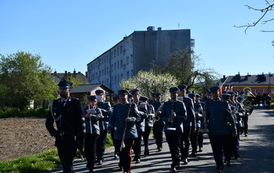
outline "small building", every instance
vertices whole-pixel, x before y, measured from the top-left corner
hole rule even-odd
[[[92,95],[95,95],[95,91],[98,90],[103,90],[105,92],[106,98],[107,100],[111,100],[111,98],[114,92],[109,88],[102,84],[82,84],[84,85],[80,85],[72,89],[71,93],[70,93],[72,97],[74,97],[78,98],[82,101],[86,100],[85,99],[85,97]]]
[[[247,90],[245,89],[249,89],[253,94],[258,94],[258,93],[262,94],[266,94],[268,93],[273,95],[274,93],[274,78],[273,74],[268,74],[250,75],[248,74],[244,76],[241,76],[240,73],[239,73],[234,76],[230,76],[226,77],[224,75],[221,81],[225,90],[231,88],[234,92],[238,91],[241,92]]]
[[[51,75],[58,84],[62,79],[69,80],[70,77],[73,77],[79,79],[82,84],[87,84],[88,82],[86,75],[82,74],[84,73],[78,72],[76,72],[75,69],[72,73],[70,72],[65,71],[65,73],[58,73],[56,70],[53,74],[52,72]]]

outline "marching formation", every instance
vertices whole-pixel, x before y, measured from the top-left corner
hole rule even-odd
[[[196,157],[198,152],[203,152],[203,136],[208,133],[216,166],[216,172],[223,173],[224,165],[231,166],[231,158],[238,159],[240,156],[239,147],[241,134],[248,135],[247,122],[248,116],[253,111],[246,107],[243,103],[246,99],[253,98],[248,92],[242,93],[228,91],[224,93],[216,86],[210,88],[207,92],[202,95],[188,91],[187,85],[181,85],[169,88],[170,98],[168,101],[162,102],[161,93],[153,93],[151,98],[139,94],[141,93],[137,88],[130,91],[124,90],[119,90],[117,95],[113,99],[112,106],[109,101],[105,101],[105,94],[103,90],[96,90],[95,94],[87,97],[88,103],[86,107],[82,108],[80,101],[76,98],[70,97],[72,83],[62,80],[59,84],[59,90],[60,98],[52,102],[46,122],[46,126],[50,134],[56,138],[56,145],[63,169],[63,173],[68,173],[73,172],[73,161],[77,148],[85,157],[87,162],[86,166],[89,172],[93,172],[95,164],[101,165],[104,164],[104,156],[107,133],[111,135],[115,150],[113,154],[115,159],[118,159],[117,166],[123,173],[130,173],[132,161],[137,164],[142,162],[141,157],[149,157],[150,152],[148,142],[150,134],[153,134],[158,153],[162,151],[164,134],[171,155],[170,172],[177,172],[177,168],[189,163],[189,157]],[[143,150],[141,146],[142,141],[144,145]]]

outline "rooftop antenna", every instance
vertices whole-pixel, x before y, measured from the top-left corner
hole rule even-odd
[[[180,27],[180,23],[178,23],[178,30]]]

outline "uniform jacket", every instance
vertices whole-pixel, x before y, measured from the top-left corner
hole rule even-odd
[[[60,133],[72,135],[76,136],[77,140],[79,140],[79,142],[82,142],[83,135],[85,131],[84,115],[82,107],[80,102],[78,98],[69,97],[66,102],[64,107],[62,102],[61,104],[61,99],[54,100],[51,104],[49,113],[48,114],[46,121],[46,127],[49,132],[53,137],[55,133]],[[54,125],[54,121],[56,123],[57,129],[55,129]]]
[[[163,121],[165,122],[164,131],[167,132],[183,132],[183,120],[186,119],[187,115],[186,112],[186,108],[184,103],[180,101],[169,101],[165,102],[162,109],[162,113]],[[168,121],[168,120],[171,116],[172,111],[173,111],[176,113],[176,117],[174,119],[173,123],[169,122]],[[175,128],[175,130],[173,131],[167,130],[171,127],[171,128]]]
[[[139,116],[140,116],[140,121],[136,122],[136,127],[138,132],[144,132],[145,130],[145,118],[147,117],[148,109],[148,105],[144,102],[140,102],[140,101],[136,103]]]
[[[184,127],[190,127],[188,126],[195,127],[196,127],[196,121],[194,108],[194,104],[192,99],[190,98],[188,98],[184,97],[183,100],[184,103],[187,111],[187,119],[183,121]]]
[[[145,127],[153,127],[153,120],[155,116],[155,111],[153,106],[151,105],[147,105],[148,110],[145,117]]]
[[[151,105],[153,105],[155,112],[159,110],[158,109],[161,105],[162,104],[164,103],[158,102],[153,101],[152,103],[151,101]],[[161,114],[156,116],[159,116],[160,120],[159,118],[159,121],[155,121],[154,124],[155,125],[164,125],[164,122],[162,117]]]
[[[236,129],[235,120],[232,114],[231,109],[227,102],[225,101],[221,101],[220,99],[216,101],[212,100],[208,101],[205,105],[206,121],[207,127],[209,131],[208,135],[228,135],[234,133],[236,133]]]
[[[100,109],[99,108],[95,108],[95,113],[93,115],[95,116],[91,116],[89,119],[86,115],[85,117],[86,129],[86,133],[95,134],[100,135],[99,120],[98,121],[97,116],[101,114],[102,116],[102,113]],[[89,109],[90,111],[90,107],[88,106],[84,108],[84,110],[85,116],[88,112]]]
[[[118,140],[123,138],[122,137],[124,132],[125,127],[126,129],[125,134],[125,138],[123,139],[128,139],[137,138],[138,136],[137,132],[136,123],[140,121],[140,117],[135,103],[129,103],[123,104],[119,103],[113,106],[113,111],[109,121],[108,130],[114,130],[114,126],[116,129],[114,132],[114,139]],[[126,123],[125,121],[128,116],[128,112],[129,112],[129,116],[131,119],[131,121]],[[129,110],[130,107],[130,112]]]
[[[196,120],[196,125],[198,128],[202,128],[201,127],[203,120],[203,107],[201,103],[202,102],[198,102],[194,103],[194,108]]]
[[[100,130],[107,130],[107,128],[109,120],[110,115],[112,110],[111,111],[111,106],[110,102],[98,102],[97,104],[99,109],[100,108],[102,110],[103,118],[99,119],[99,124]]]

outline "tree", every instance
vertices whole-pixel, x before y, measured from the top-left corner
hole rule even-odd
[[[163,99],[166,100],[169,98],[169,93],[168,89],[173,86],[178,86],[179,82],[175,77],[170,74],[167,73],[163,74],[157,74],[153,71],[152,70],[148,72],[143,71],[139,71],[137,75],[129,79],[123,79],[120,84],[120,88],[130,90],[135,89],[139,89],[142,95],[149,97],[152,93],[159,92],[163,94]]]
[[[247,5],[245,5],[247,8],[255,11],[261,12],[262,14],[256,21],[252,22],[252,24],[249,23],[245,25],[237,26],[236,25],[233,27],[241,28],[245,27],[245,32],[251,27],[255,27],[258,23],[262,22],[262,24],[265,24],[269,22],[274,20],[274,18],[270,18],[270,19],[263,20],[268,12],[272,11],[274,7],[274,4],[273,3],[269,3],[269,1],[267,0],[265,0],[266,3],[266,7],[264,8],[255,8],[251,6]],[[262,31],[265,32],[274,32],[273,30],[271,31]]]
[[[50,67],[43,64],[39,55],[34,55],[21,51],[16,52],[18,53],[10,54],[6,56],[0,54],[0,83],[1,93],[0,98],[3,105],[11,107],[18,108],[21,110],[26,109],[29,105],[31,101],[34,101],[36,106],[41,106],[42,101],[49,101],[53,99],[57,96],[56,89],[56,83],[50,75],[51,71]]]
[[[168,73],[174,76],[179,82],[179,84],[184,84],[189,86],[192,90],[196,90],[198,92],[204,92],[207,88],[204,87],[211,87],[214,82],[217,78],[218,74],[213,69],[207,68],[202,68],[200,62],[201,60],[199,56],[195,55],[193,51],[192,52],[187,49],[183,50],[179,50],[173,53],[166,57],[166,64],[161,66],[162,65],[153,64],[153,68],[155,68],[155,71],[160,74],[167,73]],[[199,85],[195,84],[199,82]]]
[[[176,51],[168,56],[164,58],[166,62],[164,65],[154,64],[153,63],[153,68],[157,73],[162,74],[168,73],[174,75],[172,76],[176,77],[180,84],[189,84],[192,82],[191,81],[190,77],[192,73],[192,69],[194,68],[194,64],[191,58],[191,54],[188,48],[184,50],[180,49],[181,50]]]

